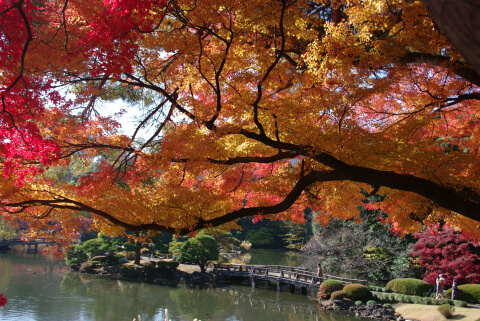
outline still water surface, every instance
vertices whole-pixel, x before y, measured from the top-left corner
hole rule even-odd
[[[348,321],[359,320],[348,314],[320,312],[315,303],[305,296],[258,288],[253,290],[249,286],[234,285],[222,288],[200,290],[184,287],[170,287],[141,283],[103,279],[99,277],[71,272],[63,262],[49,260],[38,254],[28,254],[20,252],[8,254],[0,253],[0,291],[8,297],[8,303],[0,309],[0,321],[88,321],[99,320],[131,321],[140,315],[142,321],[188,321],[195,319],[218,321],[222,320],[233,321],[267,320],[276,321],[288,320],[309,321],[325,320],[334,321]]]

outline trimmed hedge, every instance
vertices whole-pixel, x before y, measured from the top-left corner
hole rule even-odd
[[[359,300],[367,298],[370,293],[370,292],[367,287],[361,284],[357,284],[353,283],[351,284],[347,284],[344,288],[343,286],[343,291],[345,291],[347,295],[347,297],[353,300]]]
[[[455,299],[457,299],[468,302],[477,304],[480,303],[480,284],[464,284],[459,286],[458,287],[458,298]],[[451,298],[451,295],[452,289],[448,289],[446,295],[444,295],[448,298]]]
[[[426,292],[430,291],[433,287],[432,285],[422,280],[410,278],[400,278],[392,280],[387,283],[386,287],[396,293],[399,293],[411,295],[422,296]]]
[[[340,281],[334,280],[327,280],[323,281],[319,288],[317,295],[318,298],[323,299],[329,299],[332,293],[336,291],[339,291],[343,289],[343,285]]]
[[[331,300],[343,300],[347,295],[347,293],[345,291],[341,290],[339,291],[335,291],[331,294],[330,299]]]

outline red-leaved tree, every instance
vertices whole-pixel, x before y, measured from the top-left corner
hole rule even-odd
[[[0,293],[0,307],[6,304],[7,302],[7,300],[3,293]]]
[[[451,285],[453,279],[457,279],[461,283],[480,283],[480,245],[471,241],[459,231],[449,228],[441,230],[433,228],[428,229],[415,235],[419,239],[413,246],[412,256],[418,257],[421,263],[426,269],[423,280],[429,283],[434,283],[439,274],[443,274],[447,285]]]

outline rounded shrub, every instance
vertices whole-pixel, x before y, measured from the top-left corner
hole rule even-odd
[[[347,293],[347,297],[353,300],[365,299],[369,296],[370,292],[366,286],[361,284],[351,283],[353,284],[348,284],[342,289]]]
[[[331,294],[336,291],[339,291],[343,289],[343,285],[340,281],[334,280],[326,280],[324,281],[323,281],[319,288],[317,295],[318,299],[329,299]]]
[[[387,288],[396,293],[401,293],[405,294],[412,295],[422,296],[423,293],[430,291],[433,287],[432,285],[424,281],[419,279],[409,278],[398,278],[400,279],[395,279],[388,282],[386,286]]]
[[[373,300],[369,300],[368,302],[367,300],[367,305],[373,305],[377,304],[377,302]]]
[[[160,274],[166,277],[170,276],[174,274],[179,265],[179,262],[173,261],[158,261],[157,264],[157,266],[160,272]]]
[[[388,309],[392,309],[393,308],[392,304],[388,303],[384,303],[386,304],[383,304],[383,307]]]
[[[454,311],[455,311],[454,307],[448,304],[443,304],[438,307],[438,311],[446,318],[450,318],[454,315]]]
[[[359,301],[355,301],[355,305],[358,306],[362,305],[362,301],[358,300]]]
[[[458,296],[456,299],[472,303],[479,304],[480,302],[480,284],[466,284],[458,286]],[[451,298],[451,290],[450,288],[447,292],[446,297]]]
[[[331,294],[330,299],[331,300],[343,300],[347,295],[347,293],[345,291],[341,290],[339,291],[335,291]]]
[[[142,268],[140,267],[133,266],[123,265],[119,272],[121,276],[131,278],[137,278],[142,276]]]

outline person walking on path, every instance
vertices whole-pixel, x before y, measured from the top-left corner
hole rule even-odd
[[[456,300],[458,298],[458,294],[457,281],[458,280],[454,279],[452,285],[452,291],[451,298],[452,300]]]
[[[443,291],[445,280],[442,274],[439,274],[438,278],[436,280],[436,299],[443,299]]]

